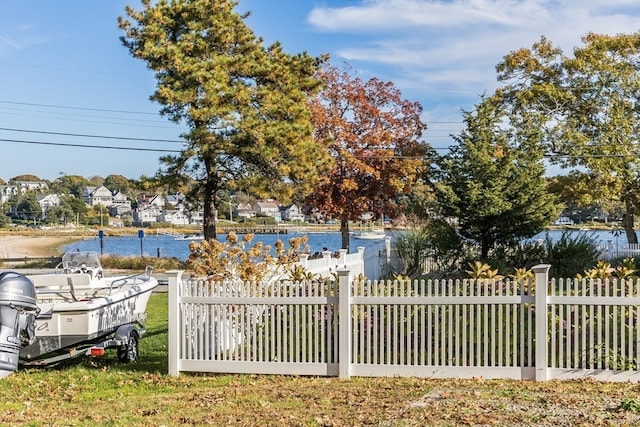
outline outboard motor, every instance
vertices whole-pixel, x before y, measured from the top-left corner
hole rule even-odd
[[[39,312],[34,284],[24,275],[13,272],[5,272],[0,274],[0,380],[18,369],[19,352],[21,348],[34,342],[35,338],[35,319]]]

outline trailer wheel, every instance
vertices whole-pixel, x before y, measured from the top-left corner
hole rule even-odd
[[[136,363],[139,359],[139,336],[137,331],[131,330],[128,336],[127,343],[117,348],[117,357],[119,362],[124,363]]]

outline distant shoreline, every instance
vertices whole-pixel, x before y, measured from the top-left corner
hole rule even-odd
[[[0,236],[0,258],[44,257],[49,256],[61,255],[61,248],[65,245],[81,239],[72,237],[32,236]]]

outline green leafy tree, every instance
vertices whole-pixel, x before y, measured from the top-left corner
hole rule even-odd
[[[71,204],[68,202],[69,196],[62,196],[60,202],[60,204],[49,209],[47,211],[45,215],[45,223],[53,225],[57,225],[61,223],[66,227],[69,223],[73,223],[78,217],[74,211]]]
[[[132,186],[128,178],[121,175],[108,175],[105,179],[103,185],[107,188],[113,192],[119,191],[125,194],[129,194]]]
[[[88,209],[82,198],[80,198],[70,195],[60,195],[61,202],[60,206],[64,209],[65,215],[65,225],[69,222],[74,222],[80,224],[85,224],[87,215]],[[70,211],[71,217],[67,216]]]
[[[540,134],[520,131],[529,128],[513,117],[506,116],[500,106],[489,99],[483,99],[472,112],[464,112],[465,129],[455,139],[457,143],[448,154],[437,160],[439,169],[438,180],[434,186],[443,215],[457,219],[460,235],[479,243],[481,260],[487,260],[490,251],[498,244],[508,244],[514,240],[533,236],[557,216],[558,210],[554,197],[547,192],[544,174],[543,154],[540,144]]]
[[[81,199],[82,199],[83,193],[86,187],[91,185],[89,180],[87,178],[77,175],[61,175],[52,182],[51,181],[50,190],[61,195],[65,194],[69,194]]]
[[[601,214],[606,215],[606,218],[614,217],[615,218],[622,217],[619,214],[623,209],[620,201],[613,199],[607,195],[608,189],[602,187],[600,177],[594,175],[594,174],[576,170],[565,174],[549,178],[548,183],[548,190],[558,197],[564,207],[563,212],[573,220],[579,222],[589,221]]]
[[[38,176],[30,174],[22,174],[24,175],[19,175],[14,177],[9,180],[10,183],[14,183],[18,181],[35,181],[33,182],[40,181],[44,181],[38,177]]]
[[[37,200],[36,192],[32,191],[28,191],[23,195],[19,197],[16,206],[16,211],[22,218],[27,219],[35,219],[42,213],[42,209],[40,205]]]
[[[190,178],[196,184],[188,194],[190,200],[200,202],[204,209],[204,236],[208,239],[216,238],[216,196],[219,190],[251,189],[252,194],[277,196],[284,203],[295,194],[303,195],[313,190],[317,175],[331,163],[327,152],[314,142],[307,99],[318,90],[320,83],[315,76],[319,60],[304,53],[293,55],[285,53],[278,42],[264,48],[262,39],[255,36],[245,22],[246,15],[242,16],[234,11],[238,2],[227,0],[142,0],[142,10],[126,7],[127,19],[119,17],[119,25],[125,35],[120,39],[134,57],[146,62],[155,73],[158,85],[151,99],[162,105],[160,113],[190,129],[184,136],[185,144],[180,154],[162,157],[164,168],[157,173],[158,180],[176,185]]]
[[[96,175],[89,178],[89,183],[90,181],[91,186],[96,187],[104,186],[105,178]]]
[[[375,78],[365,81],[353,76],[348,66],[341,70],[332,66],[326,66],[318,73],[325,83],[321,92],[312,102],[315,137],[319,142],[327,147],[336,160],[330,174],[326,175],[307,200],[307,205],[332,218],[340,219],[342,238],[342,248],[349,249],[349,221],[359,220],[364,213],[372,213],[379,217],[400,205],[393,201],[399,193],[410,193],[412,186],[425,170],[427,163],[424,158],[428,150],[426,144],[418,142],[425,127],[420,118],[422,108],[420,104],[403,99],[399,90],[390,82],[383,82]]]
[[[640,32],[611,36],[590,33],[583,37],[583,45],[574,48],[573,57],[567,56],[544,37],[529,49],[522,49],[509,53],[497,67],[499,80],[506,84],[495,94],[517,114],[533,118],[530,122],[532,128],[543,130],[545,148],[555,162],[565,167],[586,170],[585,176],[589,176],[591,191],[601,199],[619,200],[624,206],[624,225],[629,243],[638,243],[634,227],[634,217],[640,201],[640,159],[639,153],[640,133]]]
[[[11,219],[6,215],[4,211],[0,210],[0,228],[3,228],[9,226],[10,223],[11,225]]]

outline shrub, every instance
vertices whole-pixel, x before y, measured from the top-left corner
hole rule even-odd
[[[393,243],[397,255],[403,266],[403,271],[397,273],[415,277],[423,274],[422,267],[423,261],[429,259],[439,272],[444,272],[460,266],[464,257],[464,246],[460,237],[453,228],[446,221],[436,220],[421,228],[408,230],[396,236]]]
[[[551,273],[552,277],[576,277],[580,274],[596,265],[600,254],[598,248],[597,243],[594,238],[586,234],[580,234],[573,237],[565,231],[555,243],[547,234],[543,244],[545,251],[543,262],[550,264],[552,266]]]

